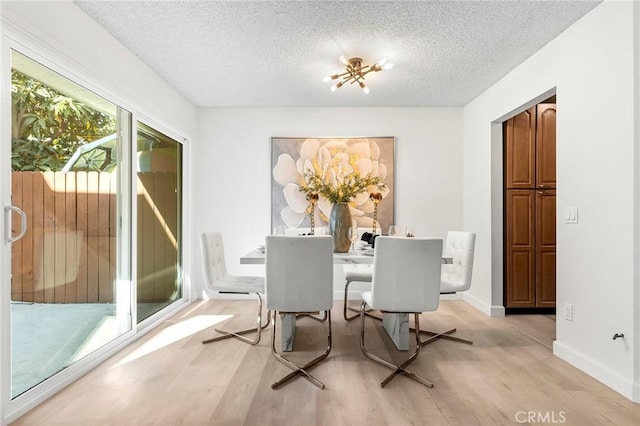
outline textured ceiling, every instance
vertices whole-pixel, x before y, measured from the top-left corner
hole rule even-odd
[[[78,0],[76,4],[195,105],[206,107],[225,106],[322,106],[339,107],[386,106],[391,107],[464,106],[597,5],[599,1],[247,1],[90,1]],[[322,77],[343,70],[337,57],[361,57],[366,65],[386,56],[395,68],[366,76],[371,93],[367,95],[354,85],[344,86],[332,94]]]

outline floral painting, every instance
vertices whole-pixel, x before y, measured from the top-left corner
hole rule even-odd
[[[374,220],[375,201],[378,205],[377,214],[377,227],[385,233],[388,228],[393,223],[394,201],[394,137],[360,138],[285,138],[273,137],[271,143],[272,203],[272,227],[299,228],[305,232],[310,228],[312,206],[314,213],[315,228],[327,226],[333,200],[342,198],[348,200],[352,217],[363,228],[371,228]],[[325,195],[319,190],[317,202],[309,194],[313,182],[321,182],[336,189],[334,193]],[[356,191],[348,191],[355,181],[359,184]],[[348,195],[343,198],[343,187]]]

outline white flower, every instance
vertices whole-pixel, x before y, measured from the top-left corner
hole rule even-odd
[[[304,192],[300,190],[300,186],[305,184],[305,173],[309,171],[315,173],[336,186],[343,181],[344,177],[354,172],[358,172],[362,176],[372,175],[380,178],[380,183],[384,183],[387,173],[387,167],[379,161],[380,149],[376,143],[367,139],[330,139],[324,142],[317,139],[307,139],[301,144],[299,157],[294,159],[290,154],[280,154],[272,172],[275,182],[281,186],[287,206],[281,210],[280,215],[284,223],[289,227],[297,227],[301,225],[307,215],[307,210],[309,203]],[[368,190],[357,195],[350,204],[352,217],[357,220],[359,226],[365,227],[372,225],[373,202],[369,198],[369,192],[381,192],[384,199],[389,193],[387,186],[382,189],[372,186]],[[316,226],[321,226],[327,222],[331,208],[331,203],[325,198],[321,196],[317,204],[315,219]]]

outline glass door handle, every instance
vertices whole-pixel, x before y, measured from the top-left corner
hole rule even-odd
[[[25,213],[20,208],[10,205],[5,207],[5,238],[8,243],[12,243],[22,238],[27,230],[27,217]],[[19,234],[14,237],[12,234],[11,226],[12,220],[11,213],[14,212],[18,213],[20,217],[20,226],[21,228]]]

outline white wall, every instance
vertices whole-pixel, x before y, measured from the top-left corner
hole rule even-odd
[[[197,110],[172,88],[79,9],[71,1],[39,2],[11,2],[1,1],[0,5],[1,35],[2,35],[0,69],[2,112],[1,141],[0,190],[2,206],[10,204],[10,166],[9,162],[10,138],[7,112],[10,108],[9,89],[9,47],[15,48],[61,73],[132,112],[136,118],[155,126],[160,130],[192,140],[196,128]],[[9,403],[9,377],[8,364],[4,355],[8,353],[9,313],[8,303],[10,288],[8,277],[10,254],[10,246],[3,243],[0,265],[0,276],[3,280],[0,310],[0,325],[3,346],[2,350],[3,360],[0,366],[0,376],[2,380],[0,406],[0,425],[13,419],[76,378],[108,355],[105,350],[101,350],[101,359],[95,358],[81,367],[72,366],[53,379],[54,383],[47,386],[45,393],[40,395],[25,394]],[[111,344],[111,352],[119,349]]]
[[[54,63],[59,64],[133,110],[192,140],[197,147],[192,167],[193,220],[191,236],[214,227],[225,232],[229,273],[262,273],[261,267],[241,267],[235,260],[261,242],[270,227],[270,199],[269,137],[279,136],[396,136],[396,222],[415,224],[420,234],[442,236],[452,227],[478,232],[473,285],[467,300],[488,313],[500,313],[502,296],[501,261],[501,195],[499,134],[491,124],[558,87],[558,219],[566,205],[580,207],[579,225],[558,224],[558,304],[572,303],[575,308],[573,323],[559,318],[555,353],[638,402],[640,377],[639,354],[640,314],[640,298],[637,284],[638,242],[638,192],[633,180],[638,178],[637,158],[638,122],[638,96],[633,104],[633,15],[638,43],[638,5],[606,1],[463,109],[351,109],[343,108],[211,109],[198,111],[70,2],[1,2],[2,34],[9,34]],[[195,237],[191,245],[195,285],[202,286],[198,241]],[[611,341],[614,332],[625,331],[626,340]],[[8,171],[2,170],[0,187],[6,188]],[[636,45],[636,84],[639,53]]]
[[[70,1],[1,1],[3,19],[8,23],[4,29],[14,38],[34,49],[45,58],[67,69],[72,73],[96,85],[110,96],[116,97],[120,104],[156,121],[163,123],[173,131],[190,138],[196,122],[196,108],[180,95],[153,71],[124,47],[100,26]]]
[[[556,89],[558,110],[557,129],[557,297],[559,312],[554,353],[630,398],[640,402],[634,377],[634,339],[638,339],[639,330],[634,327],[634,295],[638,290],[634,270],[638,260],[634,250],[638,243],[634,230],[638,223],[636,206],[634,120],[639,111],[634,110],[633,2],[605,2],[600,5],[464,108],[463,148],[464,152],[464,228],[479,232],[473,285],[466,299],[490,313],[502,299],[502,262],[494,259],[502,259],[501,140],[493,122],[498,121]],[[563,211],[568,206],[578,206],[579,225],[563,224]],[[563,319],[562,308],[566,302],[574,305],[574,320]],[[615,332],[625,332],[625,340],[611,340]]]
[[[200,117],[200,135],[193,170],[193,192],[198,195],[194,200],[194,236],[206,230],[219,229],[224,233],[228,272],[232,274],[263,274],[263,267],[240,266],[238,260],[241,255],[264,243],[264,236],[270,232],[270,138],[276,136],[316,136],[320,137],[396,136],[395,177],[395,223],[416,225],[418,235],[444,237],[448,229],[460,229],[462,222],[462,149],[462,109],[440,108],[228,108],[203,110]],[[194,285],[202,285],[198,241],[194,238],[193,252],[197,253],[193,258]],[[337,268],[334,287],[338,292],[345,287]]]

